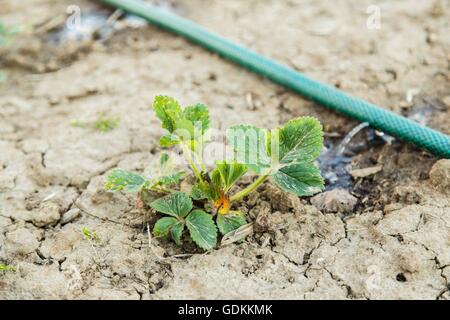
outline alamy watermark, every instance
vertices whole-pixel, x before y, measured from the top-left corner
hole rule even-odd
[[[370,30],[380,30],[381,28],[381,10],[380,6],[376,5],[371,5],[367,7],[366,13],[369,15],[366,21],[366,27]]]
[[[81,9],[79,6],[75,5],[69,5],[66,10],[66,15],[67,13],[68,17],[66,21],[66,27],[70,30],[75,30],[80,28],[82,23],[81,18]]]

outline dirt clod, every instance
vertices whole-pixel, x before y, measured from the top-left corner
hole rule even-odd
[[[317,195],[311,198],[311,203],[317,208],[322,211],[330,213],[344,213],[351,212],[357,203],[358,199],[350,194],[347,190],[339,189],[335,189]]]
[[[34,234],[27,228],[20,228],[16,230],[6,234],[6,239],[4,248],[7,256],[23,255],[27,255],[34,252],[39,246],[38,240]]]
[[[32,220],[33,224],[38,227],[42,227],[55,225],[59,220],[61,216],[60,213],[60,205],[55,202],[44,202],[34,213],[33,211]]]
[[[442,159],[435,163],[429,173],[431,182],[435,187],[443,192],[450,193],[450,159]]]

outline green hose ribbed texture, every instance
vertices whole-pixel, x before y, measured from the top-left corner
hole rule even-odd
[[[421,125],[413,121],[360,99],[349,95],[335,88],[311,79],[300,73],[286,66],[258,54],[244,47],[238,45],[218,35],[213,33],[194,23],[160,8],[138,0],[101,0],[104,2],[145,19],[150,22],[191,40],[228,59],[295,91],[303,96],[338,112],[363,122],[368,122],[372,127],[428,150],[432,153],[441,157],[450,158],[450,137],[437,131]]]

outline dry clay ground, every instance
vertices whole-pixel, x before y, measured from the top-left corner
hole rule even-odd
[[[184,104],[202,102],[209,104],[216,126],[223,129],[240,122],[271,128],[297,116],[312,115],[322,120],[329,141],[338,141],[357,123],[332,113],[173,35],[151,26],[117,31],[105,41],[50,44],[48,40],[55,17],[64,16],[67,6],[76,3],[83,10],[100,9],[93,1],[3,0],[0,13],[5,23],[30,23],[41,28],[33,35],[20,35],[11,46],[1,52],[1,69],[7,72],[8,78],[0,89],[0,263],[15,267],[16,272],[0,272],[0,299],[159,299],[163,298],[382,299],[449,299],[450,259],[450,163],[400,142],[371,144],[362,140],[368,148],[356,152],[351,164],[353,169],[381,165],[382,171],[368,177],[354,179],[349,190],[359,201],[350,213],[321,212],[307,199],[292,198],[266,184],[241,207],[263,230],[248,237],[243,243],[230,245],[205,254],[179,256],[192,248],[178,248],[168,241],[154,239],[149,247],[145,220],[133,196],[104,192],[104,176],[114,167],[142,171],[161,151],[157,141],[162,131],[149,106],[156,94],[171,94]],[[381,3],[381,30],[368,30],[366,9],[373,1],[184,0],[167,7],[236,41],[319,79],[399,113],[415,116],[438,129],[450,134],[450,25],[450,1],[391,1]],[[105,134],[91,128],[70,126],[70,120],[94,121],[100,112],[121,118],[119,127]],[[86,240],[80,232],[83,226],[97,233],[99,240]]]

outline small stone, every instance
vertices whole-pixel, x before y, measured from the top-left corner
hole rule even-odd
[[[317,195],[311,198],[311,202],[315,207],[323,212],[334,213],[344,213],[351,212],[354,208],[358,201],[356,197],[352,196],[347,190],[339,189],[335,189]]]
[[[77,218],[81,215],[81,210],[77,208],[74,208],[64,213],[60,221],[61,225],[64,225],[70,222],[71,222]]]
[[[6,234],[5,246],[7,254],[18,255],[26,255],[31,253],[35,251],[39,247],[39,243],[34,234],[25,228],[20,228],[16,230]]]
[[[446,105],[446,107],[450,108],[450,96],[445,96],[447,97],[442,98],[442,102]]]
[[[431,169],[429,173],[431,183],[435,187],[443,192],[450,193],[450,159],[443,159],[436,162]]]
[[[32,222],[36,227],[43,227],[51,225],[55,225],[60,219],[61,215],[60,214],[60,207],[57,203],[53,202],[44,202],[37,211],[33,213]]]

